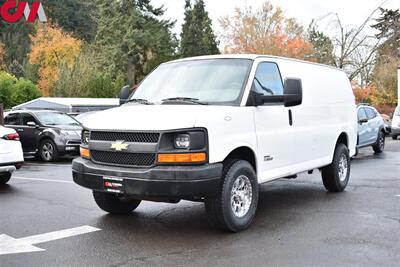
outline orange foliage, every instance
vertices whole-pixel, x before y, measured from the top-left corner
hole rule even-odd
[[[29,63],[39,65],[39,77],[38,86],[44,96],[50,96],[53,88],[59,76],[59,68],[62,63],[66,63],[68,66],[72,66],[81,50],[82,45],[81,41],[64,32],[58,27],[46,24],[39,25],[36,35],[31,36],[31,51],[29,54]]]
[[[309,57],[313,52],[313,47],[311,43],[306,40],[303,28],[292,18],[286,18],[279,7],[275,8],[269,2],[265,2],[260,9],[254,11],[251,7],[244,10],[236,8],[235,15],[220,18],[220,23],[223,30],[222,39],[225,44],[225,53],[245,53],[266,54],[296,58],[301,59],[310,59]]]

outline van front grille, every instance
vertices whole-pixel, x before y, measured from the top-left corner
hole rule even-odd
[[[138,132],[109,132],[97,131],[94,131],[90,132],[90,140],[99,141],[112,141],[110,142],[118,141],[122,140],[126,142],[148,143],[157,143],[159,139],[160,133]]]
[[[156,153],[137,153],[115,152],[90,150],[91,157],[94,162],[101,164],[110,165],[114,165],[130,167],[149,167],[155,164],[156,157]]]

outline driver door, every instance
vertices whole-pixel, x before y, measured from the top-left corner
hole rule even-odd
[[[278,177],[285,176],[290,174],[290,165],[293,163],[292,158],[295,151],[294,146],[294,139],[292,133],[292,127],[289,122],[289,108],[285,107],[282,102],[275,104],[266,104],[256,107],[254,116],[255,120],[256,130],[258,145],[258,163],[261,183]],[[266,95],[283,95],[283,84],[279,69],[277,64],[273,62],[259,62],[252,87],[253,91]]]

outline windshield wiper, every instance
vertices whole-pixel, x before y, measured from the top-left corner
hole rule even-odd
[[[126,103],[134,102],[137,103],[147,105],[149,105],[154,104],[145,99],[133,98],[134,99],[130,99],[125,102]]]
[[[207,105],[209,104],[199,101],[200,100],[196,98],[184,97],[175,97],[171,98],[163,99],[162,102],[187,102],[195,104],[203,105]]]

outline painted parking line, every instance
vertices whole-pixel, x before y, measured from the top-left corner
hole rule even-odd
[[[44,179],[40,178],[35,178],[19,177],[14,177],[13,175],[12,179],[26,180],[39,181],[46,182],[50,182],[65,183],[74,184],[74,182],[73,181],[61,180]]]
[[[33,252],[44,251],[46,250],[33,245],[43,243],[75,236],[89,233],[94,232],[102,230],[101,229],[90,226],[85,225],[80,227],[51,232],[43,234],[35,235],[17,239],[4,234],[0,235],[0,255],[11,254]]]

